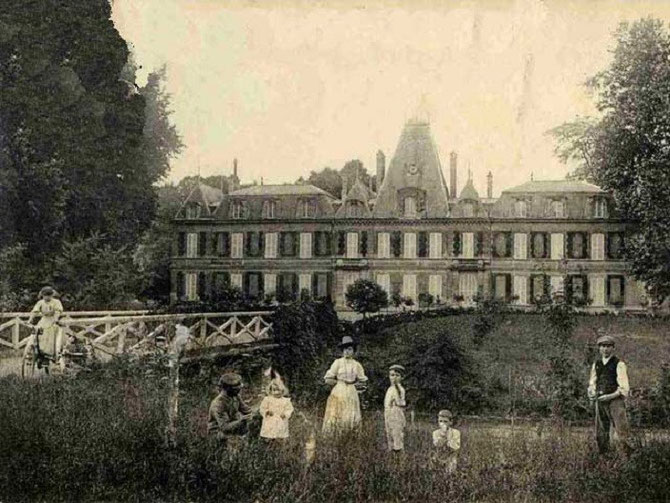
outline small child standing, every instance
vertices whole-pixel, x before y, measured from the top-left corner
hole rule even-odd
[[[405,369],[400,365],[392,365],[389,369],[389,375],[390,385],[386,393],[384,403],[384,409],[385,427],[389,451],[398,452],[404,450],[404,432],[406,421],[404,409],[406,405],[405,396],[405,390],[401,383]]]
[[[445,467],[447,473],[451,473],[456,469],[458,460],[458,453],[460,449],[461,441],[461,435],[459,430],[452,428],[453,418],[453,414],[448,410],[444,409],[439,412],[438,417],[438,422],[439,428],[433,432],[433,443],[436,450],[434,458],[436,463]]]
[[[294,411],[290,398],[284,396],[284,388],[279,382],[273,381],[269,387],[269,395],[262,400],[259,411],[262,418],[262,425],[260,433],[261,438],[272,440],[282,440],[289,437],[289,419]]]

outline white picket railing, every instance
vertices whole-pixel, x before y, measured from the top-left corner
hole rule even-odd
[[[175,324],[178,319],[183,319],[192,335],[191,349],[238,345],[259,342],[270,338],[272,325],[269,320],[270,311],[246,312],[206,313],[151,315],[146,311],[108,311],[104,312],[76,312],[64,313],[59,322],[65,333],[89,344],[95,349],[107,355],[140,352],[153,346],[169,344],[173,334],[169,327]],[[31,334],[32,327],[26,323],[31,313],[0,313],[0,347],[18,350],[25,346]]]

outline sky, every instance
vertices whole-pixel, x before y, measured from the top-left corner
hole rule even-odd
[[[578,116],[595,114],[594,99],[584,82],[609,64],[614,43],[613,33],[620,22],[651,16],[670,21],[670,1],[539,0],[433,1],[371,0],[367,2],[340,0],[321,4],[296,1],[237,2],[217,0],[113,0],[113,20],[122,37],[132,45],[139,66],[138,81],[143,84],[148,72],[167,65],[166,91],[172,96],[173,120],[186,147],[173,163],[167,180],[177,181],[187,175],[231,174],[233,159],[237,157],[241,182],[286,183],[328,166],[339,170],[350,159],[359,159],[374,173],[376,151],[382,149],[389,163],[405,122],[420,113],[428,115],[447,181],[449,152],[458,152],[460,191],[471,169],[475,186],[484,195],[488,170],[493,174],[494,194],[529,180],[563,179],[569,170],[553,155],[554,142],[546,131]]]

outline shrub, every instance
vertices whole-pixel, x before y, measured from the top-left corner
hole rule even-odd
[[[378,312],[379,310],[388,306],[388,296],[381,286],[375,282],[365,279],[359,279],[349,286],[345,294],[347,306],[351,307],[353,310],[366,316],[370,313]]]

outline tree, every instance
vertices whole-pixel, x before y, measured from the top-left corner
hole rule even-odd
[[[645,282],[651,295],[659,301],[670,295],[670,179],[668,167],[670,163],[670,35],[660,20],[644,19],[630,24],[621,24],[616,33],[616,45],[610,66],[591,79],[588,84],[595,95],[599,116],[595,118],[580,118],[550,131],[557,141],[556,152],[563,161],[577,163],[574,176],[595,183],[613,194],[619,216],[635,223],[636,232],[627,239],[624,254],[637,278]]]
[[[324,169],[318,172],[311,171],[310,175],[307,180],[307,182],[322,189],[338,198],[341,198],[342,192],[342,179],[337,171],[326,166]]]
[[[364,317],[369,313],[378,312],[379,310],[388,306],[388,297],[386,292],[375,282],[365,279],[359,279],[349,286],[345,294],[347,306],[351,307],[355,311],[364,315]]]
[[[343,187],[343,190],[350,188],[357,177],[365,186],[369,186],[370,182],[370,176],[363,164],[359,159],[355,159],[347,162],[340,171],[340,175],[346,187]]]

